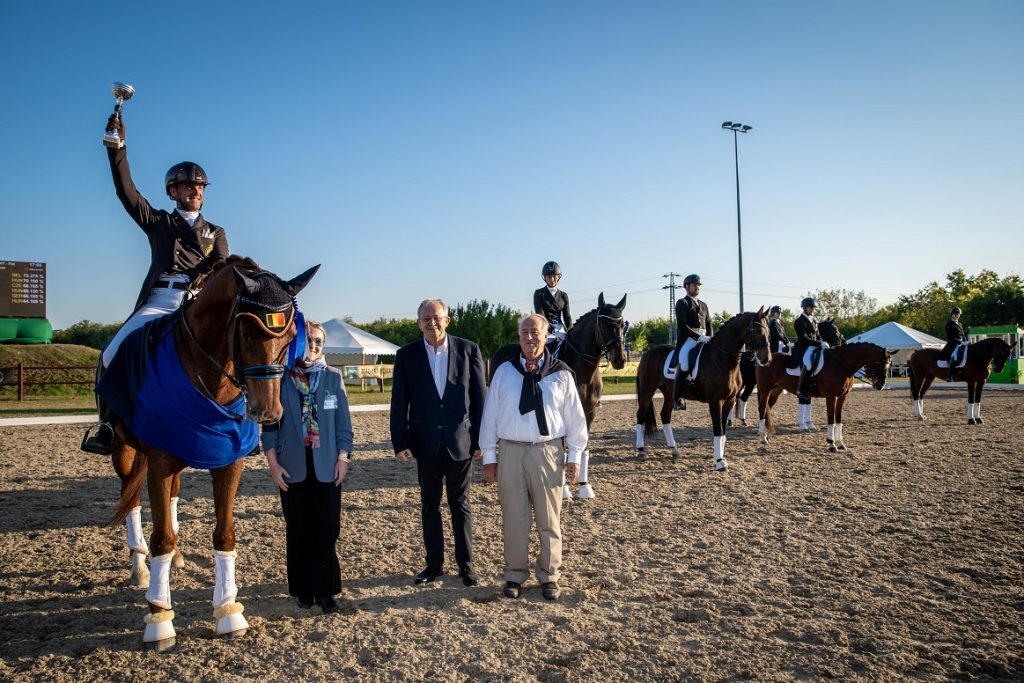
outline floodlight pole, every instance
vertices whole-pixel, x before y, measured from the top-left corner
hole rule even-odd
[[[722,124],[722,129],[733,132],[734,138],[734,151],[736,186],[737,224],[738,250],[739,282],[739,308],[741,313],[745,311],[744,302],[743,273],[741,220],[740,190],[739,179],[738,156],[738,134],[741,133],[745,134],[752,130],[752,126],[736,122],[727,121]]]

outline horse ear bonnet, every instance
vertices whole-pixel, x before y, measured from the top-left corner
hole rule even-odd
[[[269,272],[263,271],[246,278],[244,289],[239,293],[237,314],[253,318],[269,333],[277,335],[287,330],[293,322],[294,310],[292,297],[285,289],[284,283],[275,275]]]

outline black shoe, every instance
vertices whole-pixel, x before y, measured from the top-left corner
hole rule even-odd
[[[557,582],[551,581],[553,582],[547,582],[542,584],[542,595],[544,599],[554,601],[559,599],[561,592]]]
[[[419,585],[431,582],[442,576],[444,572],[442,568],[434,568],[428,567],[414,576],[414,585]]]
[[[674,408],[676,410],[687,410],[685,399],[681,398],[677,398],[675,401]]]
[[[317,598],[317,602],[321,607],[324,614],[330,614],[339,611],[340,607],[339,605],[333,596],[322,596]]]
[[[462,580],[464,585],[468,587],[479,585],[479,578],[470,565],[466,565],[459,570],[459,575]]]
[[[510,598],[518,598],[521,593],[521,584],[516,582],[507,581],[504,586],[502,591],[504,596]]]
[[[107,422],[101,422],[95,434],[90,435],[91,428],[87,430],[80,447],[81,450],[87,452],[99,455],[111,455],[112,451],[114,435],[112,427]]]
[[[297,597],[297,604],[300,608],[305,609],[312,608],[314,604],[314,600],[313,596],[309,595],[302,595]]]

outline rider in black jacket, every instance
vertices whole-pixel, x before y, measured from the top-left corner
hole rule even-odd
[[[785,332],[781,319],[782,310],[780,305],[775,305],[770,308],[769,329],[770,337],[769,342],[772,353],[790,353],[790,341]]]
[[[947,381],[954,381],[955,363],[953,362],[952,355],[955,349],[962,343],[969,340],[959,320],[962,310],[958,307],[953,307],[950,312],[950,320],[945,324],[946,344],[939,352],[937,359],[947,361],[948,365],[948,372]]]
[[[806,350],[812,347],[827,348],[827,344],[822,340],[818,328],[818,323],[814,315],[815,303],[814,298],[806,297],[801,301],[802,315],[798,316],[794,322],[796,337],[794,356],[800,360],[801,373],[798,381],[797,394],[799,399],[806,400],[810,398],[806,391],[805,386],[811,370],[804,358]]]
[[[689,383],[686,377],[689,371],[689,351],[699,343],[707,343],[713,334],[709,311],[706,303],[698,299],[700,289],[702,282],[698,274],[690,274],[684,280],[683,286],[687,294],[675,304],[675,312],[677,327],[677,367],[675,389],[676,409],[685,409],[684,393]]]

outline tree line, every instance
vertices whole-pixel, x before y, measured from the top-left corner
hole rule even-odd
[[[960,269],[946,275],[944,284],[934,281],[912,294],[900,296],[895,303],[883,306],[864,292],[839,288],[813,291],[797,297],[812,296],[817,302],[817,318],[833,317],[847,339],[891,320],[942,338],[951,307],[958,306],[962,309],[962,322],[968,327],[1021,324],[1024,320],[1024,282],[1018,274],[1002,277],[987,268],[972,277]],[[517,322],[524,313],[501,304],[492,304],[483,299],[454,306],[450,312],[452,320],[448,330],[451,334],[476,341],[485,357],[492,355],[501,345],[517,342]],[[103,324],[86,320],[54,333],[53,342],[77,344],[101,349],[117,331],[119,324]],[[627,343],[633,353],[640,353],[653,346],[668,343],[671,324],[669,318],[661,317],[632,323],[627,334]],[[381,318],[357,327],[400,346],[420,338],[422,334],[414,318],[392,319]],[[782,320],[789,336],[794,337],[793,322],[801,311],[783,307]],[[712,315],[712,324],[716,330],[734,314],[723,311]],[[350,324],[356,324],[349,318],[343,319]]]

